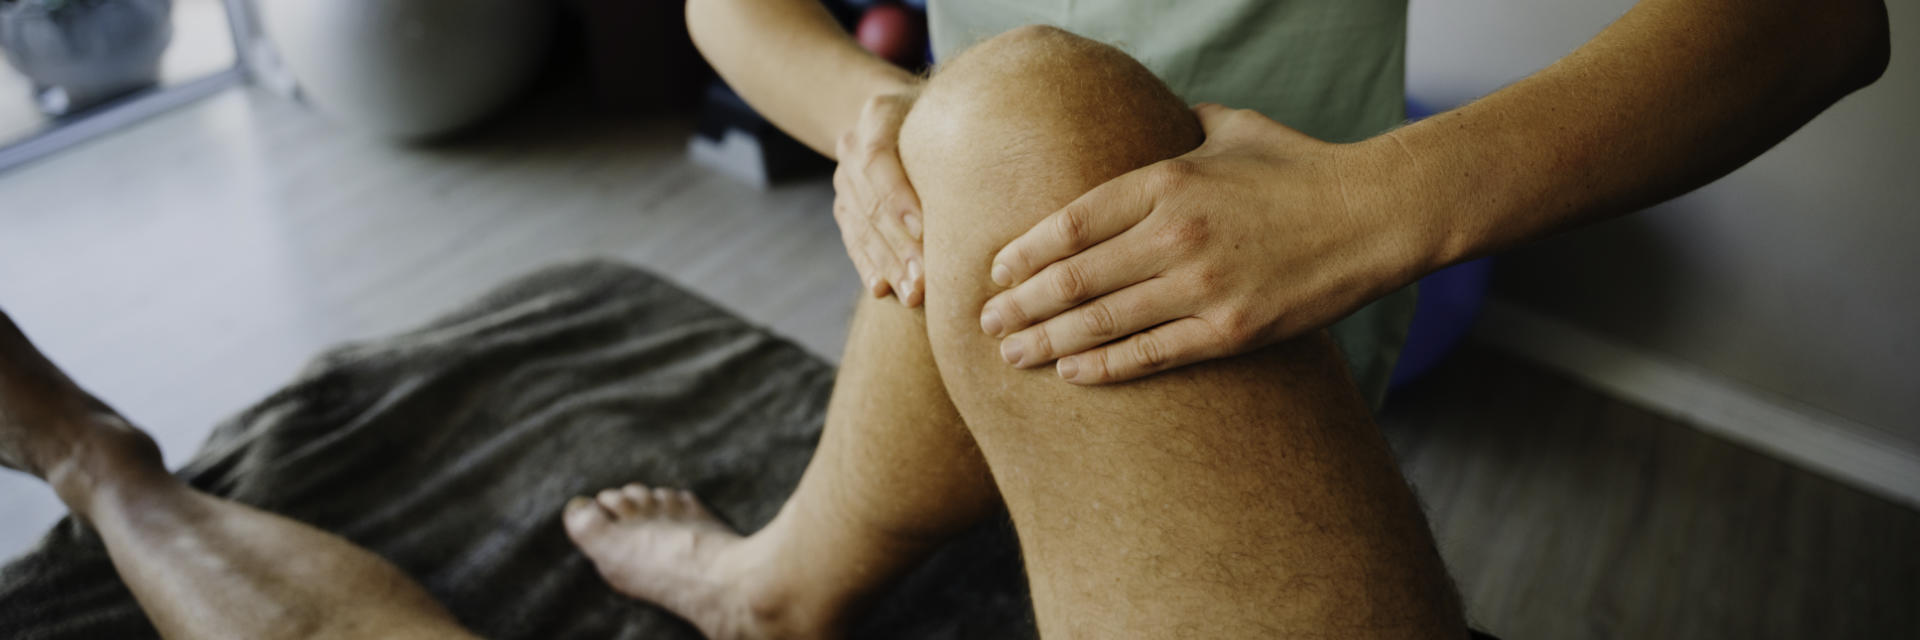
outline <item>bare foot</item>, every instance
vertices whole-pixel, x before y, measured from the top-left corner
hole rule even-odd
[[[710,639],[793,637],[816,637],[824,634],[786,628],[792,621],[778,605],[754,590],[753,578],[759,577],[748,541],[711,514],[698,499],[688,492],[632,484],[602,491],[594,499],[575,498],[566,506],[563,518],[567,533],[613,587],[623,595],[660,605],[693,624]]]
[[[0,466],[23,471],[48,481],[69,505],[80,511],[85,497],[105,480],[135,474],[166,473],[157,447],[147,435],[127,423],[102,402],[85,392],[49,361],[28,340],[4,313],[0,313]]]

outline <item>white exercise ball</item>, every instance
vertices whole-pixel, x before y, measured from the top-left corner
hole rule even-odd
[[[262,22],[281,59],[311,103],[342,120],[387,136],[411,139],[430,137],[473,123],[500,106],[520,90],[543,60],[550,39],[554,6],[550,0],[258,0]]]

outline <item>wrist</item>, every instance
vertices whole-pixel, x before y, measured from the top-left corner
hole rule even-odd
[[[922,77],[890,64],[887,68],[887,73],[876,79],[868,93],[868,98],[893,95],[917,95],[924,81]]]
[[[1451,264],[1469,252],[1443,204],[1444,198],[1433,179],[1392,131],[1358,142],[1340,145],[1347,157],[1341,163],[1343,180],[1346,184],[1349,213],[1354,217],[1370,221],[1377,245],[1390,253],[1384,260],[1392,268],[1395,288],[1412,283],[1427,274]]]

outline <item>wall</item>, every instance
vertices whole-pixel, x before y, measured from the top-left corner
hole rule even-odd
[[[1495,294],[1505,301],[1610,340],[1686,363],[1768,398],[1834,416],[1873,439],[1920,452],[1920,245],[1920,50],[1913,39],[1920,27],[1920,7],[1909,0],[1890,1],[1894,59],[1880,82],[1847,98],[1754,162],[1710,186],[1653,209],[1543,242],[1510,254],[1496,279]],[[1585,41],[1632,5],[1628,0],[1414,0],[1410,5],[1409,94],[1436,107],[1452,106],[1482,95],[1552,62]]]

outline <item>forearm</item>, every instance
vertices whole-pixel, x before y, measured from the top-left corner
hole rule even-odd
[[[912,75],[862,50],[816,0],[694,0],[687,5],[687,22],[694,42],[711,65],[752,106],[781,129],[816,150],[833,157],[836,138],[853,126],[865,101],[875,94],[904,89],[915,80]]]
[[[1468,105],[1362,143],[1380,163],[1373,167],[1395,185],[1394,209],[1419,212],[1418,225],[1428,238],[1429,268],[1497,251],[1575,225],[1632,211],[1701,186],[1748,162],[1849,92],[1871,83],[1886,66],[1888,36],[1884,6],[1878,1],[1755,2],[1738,0],[1644,0],[1587,44],[1547,69]]]

